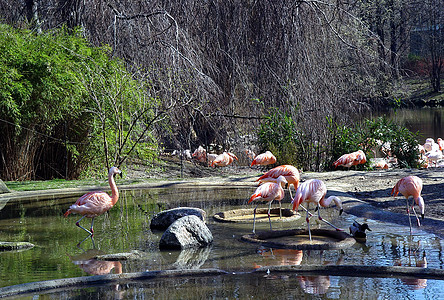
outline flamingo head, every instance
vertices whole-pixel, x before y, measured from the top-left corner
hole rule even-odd
[[[340,216],[343,212],[342,202],[341,199],[335,196],[331,196],[327,198],[325,202],[327,206],[332,202],[330,201],[334,201],[334,202],[336,206],[339,210],[339,214]]]
[[[424,201],[422,197],[423,196],[418,196],[415,200],[415,201],[419,207],[420,209],[421,214],[421,218],[424,219],[425,207]]]
[[[230,152],[227,152],[228,155],[237,160],[238,160],[237,156],[234,154]]]
[[[277,183],[281,185],[279,186],[286,188],[288,187],[288,183],[285,177],[281,175],[280,175],[276,180]]]
[[[114,167],[111,167],[109,171],[109,175],[113,176],[117,175],[121,174],[120,175],[122,179],[122,173],[118,168],[113,166]]]

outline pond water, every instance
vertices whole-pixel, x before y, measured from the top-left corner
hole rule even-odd
[[[440,137],[444,139],[444,107],[423,107],[425,108],[408,109],[410,108],[392,109],[388,111],[375,111],[367,117],[373,117],[386,116],[390,120],[394,121],[397,124],[404,126],[413,132],[420,132],[422,139],[420,142],[425,142],[425,139],[430,137],[436,140],[436,139]]]
[[[428,268],[444,269],[444,242],[438,237],[415,228],[411,237],[408,227],[366,219],[356,219],[360,222],[366,222],[372,230],[365,244],[357,243],[352,247],[340,250],[318,251],[270,249],[241,241],[240,236],[251,233],[252,224],[218,223],[212,217],[215,213],[240,208],[251,208],[247,201],[254,190],[252,186],[224,187],[173,187],[122,191],[118,203],[108,214],[96,218],[94,243],[88,238],[77,248],[77,244],[85,238],[85,232],[74,225],[79,216],[73,214],[64,219],[63,214],[77,197],[9,201],[0,212],[0,241],[29,241],[37,246],[27,251],[0,252],[0,287],[45,280],[111,273],[128,273],[158,270],[181,269],[202,269],[215,268],[227,271],[234,274],[217,276],[155,279],[121,285],[106,285],[84,288],[75,288],[46,292],[58,298],[79,298],[83,299],[112,298],[174,298],[261,298],[272,293],[274,298],[294,298],[312,294],[325,298],[371,299],[386,298],[436,299],[444,297],[444,280],[426,279],[375,278],[336,276],[304,276],[293,273],[284,275],[249,273],[257,268],[276,265],[339,265],[410,266],[423,265],[425,256]],[[155,214],[163,210],[180,206],[197,207],[207,211],[207,223],[214,237],[214,242],[210,247],[196,250],[172,251],[160,251],[158,245],[162,232],[150,231],[150,221]],[[90,258],[95,255],[127,252],[137,250],[146,254],[146,259],[134,261],[100,262]],[[335,208],[322,209],[323,217],[342,228],[347,229],[356,217],[345,213],[340,216]],[[305,228],[305,217],[291,223],[279,222],[273,223],[273,229]],[[269,224],[257,223],[257,231],[268,230]],[[290,200],[287,194],[282,207],[289,207]],[[89,228],[91,220],[82,220],[84,227]],[[323,224],[312,227],[327,228]]]

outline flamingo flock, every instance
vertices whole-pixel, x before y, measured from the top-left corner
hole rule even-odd
[[[290,195],[293,211],[298,211],[300,206],[306,213],[306,220],[310,241],[312,240],[310,226],[310,219],[313,215],[309,210],[310,204],[314,204],[318,215],[318,220],[323,222],[338,231],[344,231],[325,219],[321,216],[321,207],[329,207],[333,202],[339,210],[339,216],[343,211],[341,198],[334,196],[326,198],[327,190],[325,183],[318,179],[310,179],[300,184],[300,174],[297,168],[291,165],[279,165],[267,171],[256,180],[259,184],[256,190],[251,196],[248,203],[255,202],[257,203],[253,211],[253,234],[256,230],[256,211],[260,202],[264,202],[268,203],[268,215],[270,231],[272,227],[270,215],[271,205],[273,201],[278,201],[281,213],[281,201],[285,195],[285,189],[288,189]],[[409,216],[410,228],[410,232],[412,229],[410,218],[410,208],[415,214],[418,226],[420,226],[420,222],[413,205],[418,205],[422,219],[424,216],[424,201],[421,196],[422,186],[422,180],[415,176],[409,176],[399,180],[399,181],[392,190],[392,195],[396,197],[400,193],[406,197],[407,201],[407,212]],[[350,169],[353,166],[366,163],[367,159],[365,154],[361,149],[357,151],[345,154],[339,157],[332,165],[336,168],[340,166]],[[254,152],[246,148],[245,153],[252,161],[249,167],[274,165],[277,161],[276,157],[269,151],[265,152],[253,157]],[[236,156],[229,152],[225,152],[210,164],[210,166],[226,166],[232,163]],[[361,225],[356,221],[350,228],[350,232],[357,237],[365,236],[365,230],[370,230],[367,224]],[[444,146],[444,142],[440,138],[434,146],[432,140],[428,139],[424,148],[430,148],[430,151]],[[381,162],[375,166],[381,169],[388,169],[387,162]],[[390,145],[381,143],[387,155],[390,155]],[[412,205],[409,204],[408,199],[411,195],[414,199]],[[294,198],[292,194],[291,184],[296,192]],[[204,148],[198,149],[194,152],[197,153]]]
[[[285,196],[285,189],[288,188],[291,199],[292,210],[297,212],[300,206],[306,213],[306,220],[310,241],[312,240],[310,228],[310,219],[313,215],[309,210],[310,203],[314,205],[318,215],[318,219],[338,231],[344,231],[321,217],[321,207],[329,207],[333,202],[339,210],[339,216],[343,211],[341,199],[336,196],[326,198],[327,188],[324,182],[318,179],[310,179],[300,183],[300,174],[297,168],[291,165],[279,165],[269,170],[257,179],[259,185],[256,190],[251,196],[248,203],[254,202],[258,203],[253,210],[253,232],[255,234],[256,210],[260,202],[268,202],[268,217],[271,231],[272,227],[270,213],[272,201],[278,201],[281,212],[281,201]],[[111,167],[108,173],[108,180],[111,191],[111,196],[104,192],[90,192],[79,198],[65,213],[65,217],[72,213],[83,216],[76,222],[77,226],[85,231],[92,237],[94,233],[94,219],[112,208],[118,200],[119,192],[113,177],[122,172],[116,167]],[[410,218],[410,207],[416,217],[417,225],[421,225],[418,215],[414,208],[415,204],[419,207],[421,218],[424,218],[425,207],[424,200],[421,195],[423,184],[422,180],[416,176],[408,176],[400,179],[392,189],[392,194],[395,198],[400,192],[406,199],[407,209],[410,225],[410,232],[412,232],[412,226]],[[200,146],[190,155],[195,159],[212,167],[225,167],[230,165],[239,158],[234,154],[225,150],[222,154],[207,154],[204,147]],[[342,166],[349,169],[349,168],[366,162],[366,155],[361,149],[341,156],[333,163],[334,167]],[[248,149],[244,152],[251,161],[250,168],[256,165],[263,166],[275,165],[278,160],[269,150],[253,157],[254,152]],[[442,157],[442,149],[444,149],[444,141],[439,138],[436,143],[431,139],[427,139],[425,144],[420,147],[428,158],[432,157],[431,152],[440,152]],[[89,230],[79,224],[85,218],[91,218],[91,226]],[[352,225],[351,232],[359,231],[365,235],[364,230],[369,228]],[[291,184],[295,191],[295,196],[292,195]],[[413,197],[413,203],[409,202],[409,197]]]

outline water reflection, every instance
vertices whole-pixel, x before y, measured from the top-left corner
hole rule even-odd
[[[266,277],[249,274],[256,267],[276,265],[312,265],[335,264],[391,266],[398,264],[405,266],[420,266],[423,253],[428,253],[423,267],[444,269],[443,240],[418,228],[410,238],[409,227],[369,219],[365,219],[371,228],[365,244],[357,244],[345,250],[311,251],[262,248],[257,249],[257,245],[240,241],[240,236],[250,233],[252,224],[232,224],[215,222],[211,217],[218,212],[249,207],[247,201],[255,187],[225,188],[192,188],[155,189],[124,191],[117,205],[95,223],[96,233],[93,240],[86,239],[81,245],[86,251],[75,248],[75,243],[85,238],[84,233],[61,215],[72,199],[47,199],[10,201],[0,212],[0,240],[24,240],[39,245],[31,250],[18,253],[0,253],[0,283],[2,287],[15,284],[66,277],[77,277],[100,272],[116,273],[121,272],[129,273],[150,270],[216,268],[247,276],[227,276],[193,279],[174,279],[144,282],[141,288],[125,286],[125,297],[146,298],[147,289],[159,298],[180,298],[186,295],[194,295],[198,298],[248,298],[252,295],[259,297],[273,289],[276,297],[307,297],[309,293],[319,293],[319,297],[359,299],[366,298],[390,298],[396,289],[404,298],[436,298],[444,286],[443,280],[432,280],[388,278],[363,278],[332,276],[317,278],[313,276],[297,277],[296,273],[274,277],[273,273]],[[159,242],[162,232],[152,232],[149,227],[152,216],[162,209],[188,206],[204,209],[207,213],[207,224],[215,238],[212,247],[202,249],[166,252],[159,250]],[[106,262],[102,266],[94,266],[102,263],[95,259],[94,250],[109,254],[126,253],[136,250],[148,255],[146,259]],[[356,217],[346,214],[339,218],[333,209],[326,209],[325,214],[339,227],[348,228]],[[84,289],[89,298],[117,297],[107,286],[94,292]],[[276,222],[276,230],[305,228],[305,218],[290,223]],[[268,224],[258,225],[258,230],[268,230]],[[290,199],[284,199],[283,206],[290,204]],[[77,293],[71,293],[71,297],[78,297]],[[357,283],[362,289],[353,288]]]
[[[422,254],[415,250],[409,252],[409,254],[407,258],[407,262],[403,264],[403,260],[401,258],[394,261],[394,265],[397,266],[418,267],[423,268],[427,268],[427,264],[426,253],[424,250]],[[422,289],[426,288],[427,284],[427,279],[413,278],[401,278],[400,280],[406,285],[411,288],[415,290]]]
[[[89,274],[96,275],[102,275],[109,274],[114,268],[114,274],[122,274],[122,264],[118,261],[107,261],[97,260],[96,257],[100,255],[104,255],[106,253],[97,249],[89,249],[78,255],[71,255],[67,254],[72,262],[74,264],[81,268],[84,271]]]
[[[173,264],[173,268],[178,269],[198,269],[202,267],[208,258],[211,251],[211,246],[208,247],[184,249],[180,251],[175,263]]]
[[[77,266],[82,270],[87,273],[93,275],[103,275],[110,274],[113,269],[113,274],[122,274],[122,266],[121,262],[117,261],[105,261],[96,259],[97,256],[107,254],[100,250],[92,248],[94,249],[89,249],[80,254],[75,255],[71,255],[67,254],[73,264]],[[113,284],[111,285],[114,296],[111,298],[118,299],[123,299],[124,293],[121,289],[119,284]],[[105,292],[109,293],[110,291]]]
[[[262,264],[254,264],[254,268],[259,268],[265,266],[282,265],[280,266],[299,265],[303,264],[304,254],[304,250],[288,249],[276,249],[261,247],[259,247],[257,252],[262,259]],[[298,275],[296,278],[299,285],[305,293],[310,294],[321,295],[327,293],[330,286],[330,276],[326,275]],[[333,260],[323,257],[324,251],[305,250],[305,259],[307,264],[324,265],[328,265],[332,264],[339,265],[343,263],[345,253],[339,250],[338,257]],[[269,272],[264,277],[267,279],[272,279],[277,280],[288,279],[286,275],[275,275]]]
[[[302,261],[303,255],[303,250],[287,249],[276,249],[259,247],[257,253],[263,258],[261,264],[254,264],[254,268],[258,268],[269,265],[300,265]]]
[[[444,116],[444,107],[437,107],[435,108],[429,108],[409,109],[405,108],[381,112],[373,112],[370,117],[385,116],[390,120],[392,120],[398,124],[403,125],[413,132],[420,132],[423,138],[431,137],[436,140],[439,137],[444,137],[444,128],[443,124]]]
[[[301,287],[306,293],[311,294],[319,295],[324,294],[327,292],[330,286],[330,276],[297,276],[298,281]]]

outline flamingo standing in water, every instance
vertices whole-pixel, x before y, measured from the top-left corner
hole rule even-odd
[[[298,169],[295,167],[291,165],[280,165],[268,171],[261,176],[255,181],[266,182],[276,182],[277,178],[282,175],[283,176],[284,176],[288,183],[288,190],[289,188],[291,198],[293,198],[290,187],[291,184],[293,184],[295,190],[297,190],[299,183],[300,179],[300,175]]]
[[[366,163],[366,158],[365,154],[362,150],[358,150],[358,151],[346,154],[343,155],[336,160],[333,164],[336,169],[338,166],[342,166],[348,168],[349,170],[351,166],[355,166],[357,165]]]
[[[297,210],[302,203],[306,202],[308,207],[303,209],[306,210],[306,220],[309,233],[310,241],[312,240],[310,228],[309,219],[312,215],[308,210],[309,203],[313,203],[317,205],[318,219],[326,223],[334,228],[338,231],[343,231],[329,222],[323,219],[320,214],[320,207],[328,207],[333,200],[336,205],[340,209],[339,216],[343,212],[341,200],[335,196],[331,196],[325,199],[325,197],[327,190],[325,183],[323,181],[316,179],[310,179],[299,185],[295,196],[292,201],[293,206],[293,210]]]
[[[112,167],[109,171],[108,176],[108,180],[111,190],[112,195],[110,197],[108,193],[98,191],[94,192],[90,192],[82,196],[77,200],[75,204],[71,205],[69,209],[65,212],[64,217],[67,217],[70,213],[74,213],[82,215],[82,217],[75,224],[90,234],[90,236],[93,236],[94,230],[93,231],[94,218],[104,213],[113,207],[117,202],[119,197],[119,193],[116,185],[114,179],[114,175],[122,173],[117,167]],[[80,221],[85,217],[92,218],[90,231],[80,225]]]
[[[253,201],[265,201],[269,202],[268,216],[270,225],[270,230],[272,230],[271,219],[270,217],[271,203],[275,200],[279,201],[280,208],[281,210],[281,204],[280,200],[284,198],[285,193],[283,187],[287,182],[284,176],[279,176],[275,182],[267,182],[259,186],[249,200],[248,203],[250,203]],[[254,209],[253,232],[255,234],[255,227],[256,211],[258,203]]]
[[[212,161],[211,166],[213,167],[218,166],[222,167],[227,166],[232,163],[234,159],[238,160],[238,159],[235,154],[234,154],[230,152],[223,152],[223,153],[219,155]]]
[[[260,154],[255,157],[250,166],[251,167],[254,165],[263,165],[263,166],[272,164],[276,163],[276,158],[270,151],[266,151],[265,153]]]
[[[399,180],[396,184],[392,189],[391,195],[395,197],[400,193],[406,198],[407,212],[409,217],[410,233],[412,233],[412,226],[410,217],[410,213],[409,197],[412,196],[414,201],[411,206],[416,218],[418,226],[420,226],[420,222],[417,214],[414,208],[415,202],[419,206],[422,219],[424,219],[425,204],[421,194],[423,186],[423,180],[416,176],[408,176]]]

